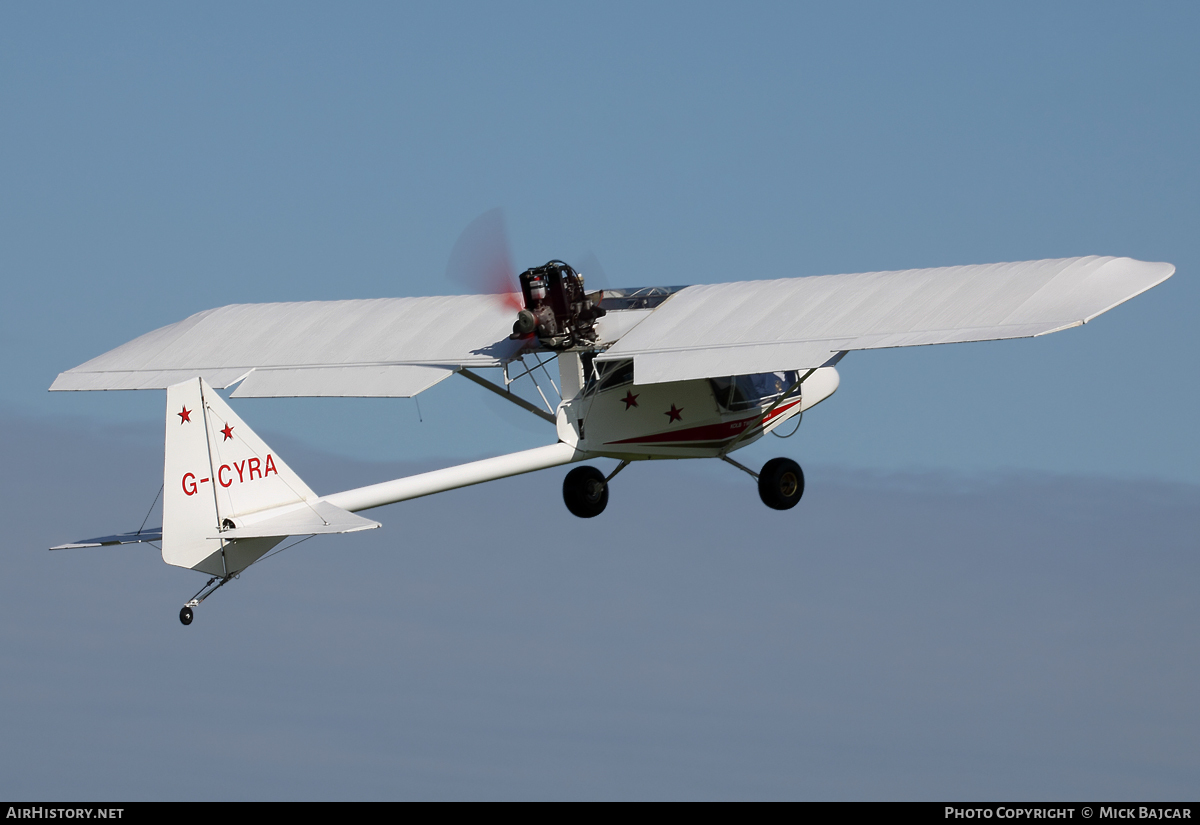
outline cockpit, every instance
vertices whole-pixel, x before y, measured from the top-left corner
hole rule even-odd
[[[796,371],[742,375],[709,379],[709,383],[718,406],[723,410],[733,412],[768,406],[797,382],[799,376]],[[588,375],[582,394],[586,396],[634,382],[634,365],[632,360],[587,363]]]
[[[795,371],[755,374],[708,379],[719,407],[731,411],[739,411],[768,405],[789,389],[798,380],[798,373]]]

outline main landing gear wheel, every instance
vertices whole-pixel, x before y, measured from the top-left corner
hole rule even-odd
[[[597,516],[604,511],[608,500],[608,486],[603,473],[591,466],[583,466],[571,470],[563,481],[563,496],[565,504],[571,513],[580,518],[591,518]]]
[[[804,475],[799,465],[790,459],[781,457],[769,460],[759,473],[758,486],[760,497],[767,506],[777,510],[792,509],[800,500],[804,491]]]
[[[193,620],[193,612],[190,606],[184,606],[181,610],[179,616],[181,623],[186,626],[191,624]]]

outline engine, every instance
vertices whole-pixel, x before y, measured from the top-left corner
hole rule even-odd
[[[554,260],[540,267],[528,269],[519,278],[525,303],[513,327],[513,338],[523,338],[535,333],[543,346],[557,350],[589,346],[596,341],[595,321],[607,313],[598,305],[599,295],[590,296],[584,292],[583,277],[563,261]]]

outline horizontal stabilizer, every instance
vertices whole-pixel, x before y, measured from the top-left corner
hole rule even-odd
[[[161,541],[162,535],[162,528],[152,528],[135,532],[85,539],[75,542],[52,547],[49,550],[75,549]]]
[[[380,523],[356,515],[325,501],[318,501],[314,503],[301,503],[258,514],[262,518],[252,523],[222,532],[218,535],[209,537],[228,540],[326,534],[347,533],[381,527]]]

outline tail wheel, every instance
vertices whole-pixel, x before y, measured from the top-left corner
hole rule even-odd
[[[792,509],[800,500],[804,491],[804,475],[799,465],[790,459],[781,457],[769,460],[763,467],[759,474],[758,485],[760,497],[767,506],[777,510]]]
[[[592,518],[603,512],[608,502],[608,486],[603,473],[591,466],[583,466],[574,469],[568,473],[563,482],[563,494],[564,502],[571,513],[580,518]]]

